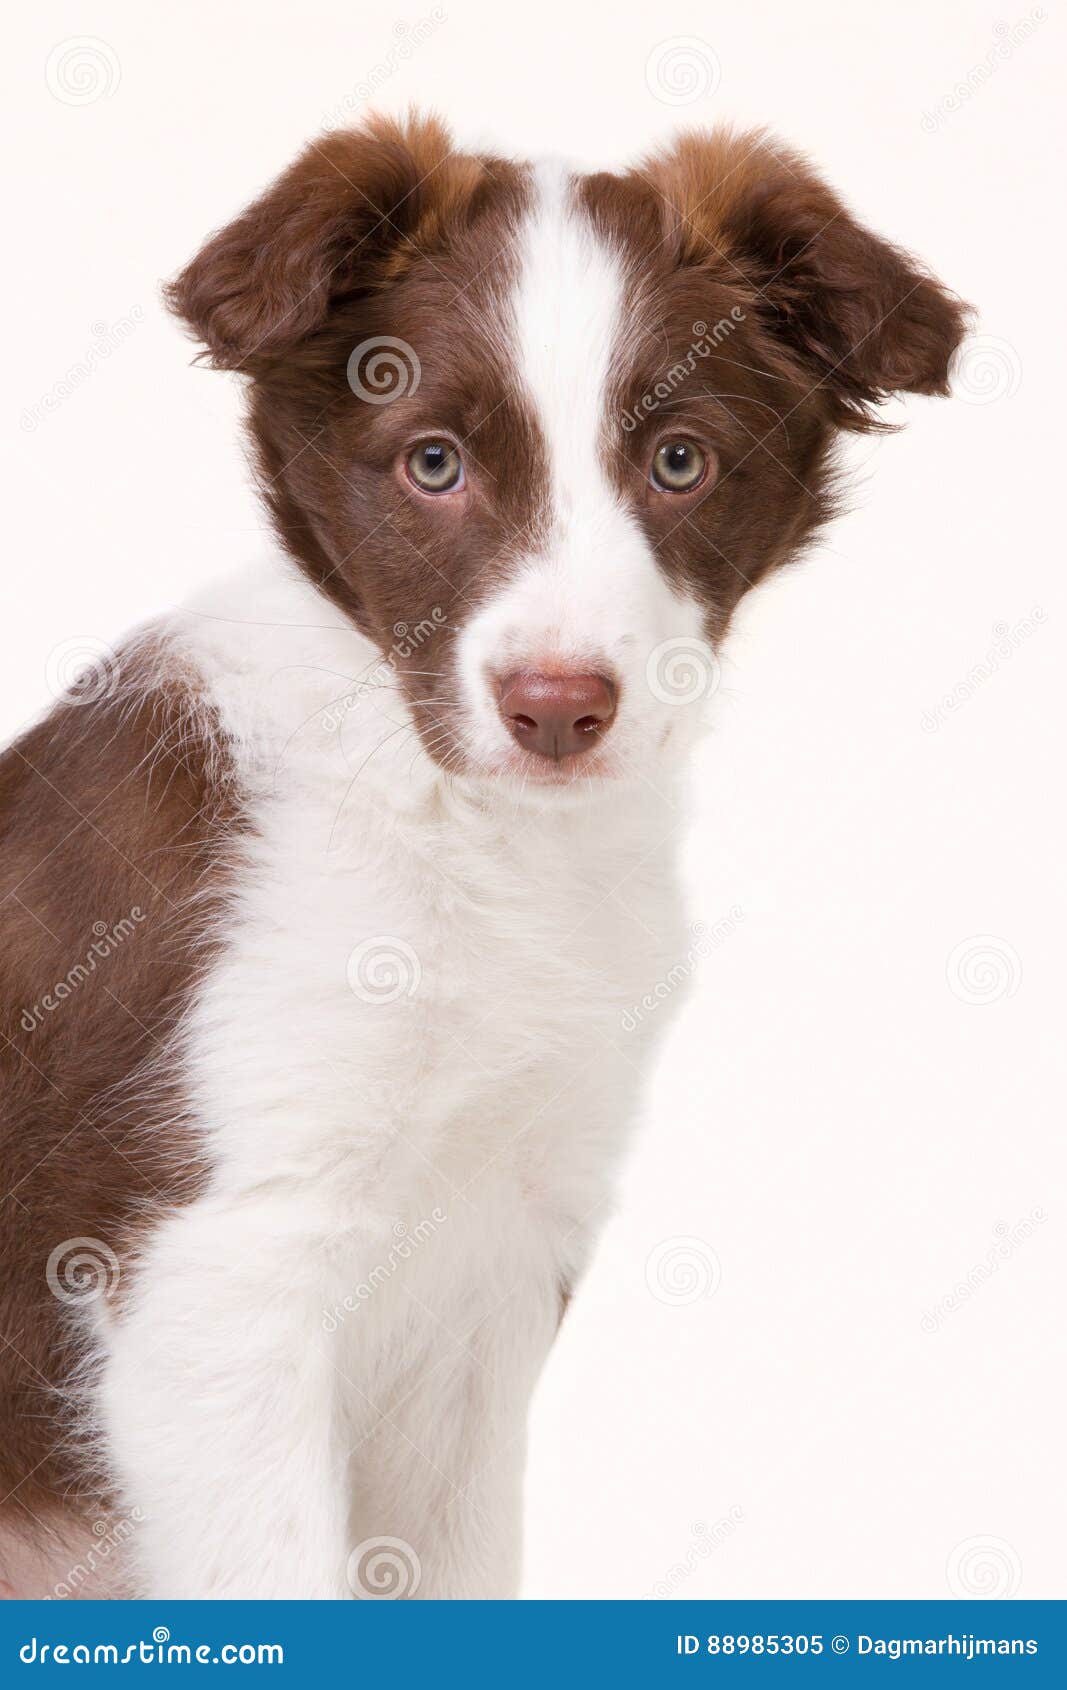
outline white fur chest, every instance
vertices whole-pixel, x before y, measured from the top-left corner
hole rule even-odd
[[[188,1026],[188,1071],[196,1116],[206,1140],[216,1200],[234,1204],[270,1191],[285,1208],[284,1230],[313,1243],[360,1237],[360,1256],[379,1254],[398,1228],[414,1228],[437,1208],[480,1214],[477,1224],[449,1228],[449,1254],[575,1254],[601,1211],[656,1028],[627,1030],[626,1012],[684,952],[671,864],[678,814],[645,788],[606,790],[595,802],[547,807],[490,803],[440,779],[402,731],[390,691],[379,687],[340,714],[331,709],[342,677],[353,669],[352,630],[324,625],[318,598],[314,631],[294,624],[310,618],[302,589],[287,587],[276,605],[289,619],[235,639],[225,623],[198,630],[193,654],[237,748],[251,808],[219,960],[203,988]]]
[[[604,838],[591,841],[588,815],[487,815],[450,796],[419,817],[363,812],[354,825],[335,828],[327,802],[316,804],[305,794],[276,798],[260,808],[247,852],[225,952],[198,1005],[193,1042],[201,1101],[223,1183],[246,1188],[273,1174],[298,1177],[332,1229],[353,1209],[392,1224],[410,1219],[433,1171],[447,1188],[479,1179],[486,1165],[570,1218],[595,1170],[621,1144],[645,1055],[645,1034],[625,1031],[624,1012],[677,957],[675,907],[663,852],[620,812],[603,821]]]

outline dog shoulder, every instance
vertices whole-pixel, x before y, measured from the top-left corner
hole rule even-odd
[[[8,1289],[1,1311],[9,1348],[0,1385],[0,1491],[10,1462],[12,1485],[48,1455],[38,1477],[46,1484],[66,1483],[46,1430],[58,1403],[48,1384],[69,1376],[80,1344],[63,1297],[63,1246],[93,1241],[117,1264],[146,1214],[182,1199],[195,1184],[197,1157],[182,1127],[173,1076],[173,1034],[210,954],[213,911],[224,882],[229,848],[241,826],[240,802],[222,737],[190,678],[176,670],[159,635],[141,635],[119,650],[102,686],[79,687],[0,756],[0,885],[5,937],[0,963],[0,1188],[7,1196],[0,1230],[0,1280]]]

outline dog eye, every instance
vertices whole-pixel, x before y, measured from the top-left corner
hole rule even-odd
[[[410,478],[420,490],[430,493],[453,492],[463,485],[463,465],[459,453],[449,441],[429,440],[419,444],[409,452],[406,462],[407,471]]]
[[[669,440],[660,445],[654,455],[651,473],[651,482],[660,490],[677,493],[688,492],[695,488],[704,477],[707,459],[701,449],[688,439]]]

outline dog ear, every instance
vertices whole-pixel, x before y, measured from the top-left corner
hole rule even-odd
[[[829,401],[833,421],[843,427],[866,431],[880,426],[871,409],[894,393],[947,394],[951,359],[966,329],[969,310],[905,253],[862,226],[804,158],[772,143],[764,134],[715,133],[683,136],[670,155],[647,166],[671,209],[682,263],[716,263],[721,279],[750,283],[753,308],[806,365]]]
[[[406,123],[376,118],[358,130],[332,132],[310,146],[258,200],[213,237],[165,290],[165,301],[204,345],[213,367],[256,373],[314,334],[338,301],[374,289],[403,264],[403,250],[433,236],[444,212],[473,191],[480,168],[477,159],[452,153],[449,133],[433,118],[413,118]]]

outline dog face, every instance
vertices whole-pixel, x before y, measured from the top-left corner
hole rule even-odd
[[[426,749],[443,769],[540,790],[643,775],[687,742],[696,704],[715,684],[715,647],[744,591],[795,553],[829,512],[829,454],[837,430],[877,428],[872,407],[892,392],[944,393],[965,309],[902,254],[860,227],[804,161],[753,135],[694,135],[626,174],[581,175],[455,152],[435,121],[379,122],[314,144],[263,198],[211,241],[169,289],[170,303],[204,342],[214,364],[249,376],[251,425],[266,498],[284,544],[311,577],[387,655]],[[433,627],[431,639],[398,642],[397,628]]]

